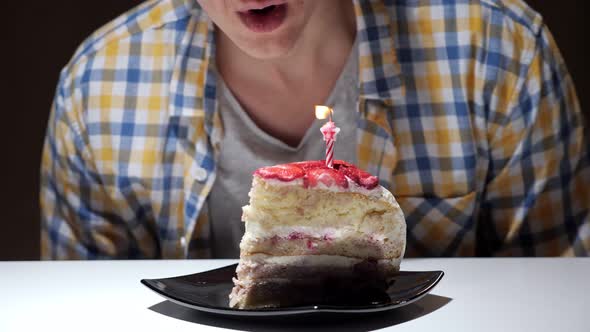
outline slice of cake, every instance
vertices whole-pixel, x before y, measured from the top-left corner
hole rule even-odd
[[[233,289],[230,295],[230,306],[237,308],[254,308],[309,304],[327,297],[326,289],[338,286],[351,291],[361,285],[379,283],[397,273],[405,249],[406,227],[402,211],[390,192],[378,184],[378,179],[348,163],[336,160],[333,168],[326,167],[324,161],[307,161],[261,168],[254,173],[250,197],[250,205],[243,207],[242,221],[246,223],[246,231],[240,243],[241,254]]]

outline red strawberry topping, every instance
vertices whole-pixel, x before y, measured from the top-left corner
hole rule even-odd
[[[256,170],[254,174],[266,179],[276,179],[287,182],[295,180],[304,176],[305,175],[305,171],[297,165],[291,164],[282,164],[284,165],[279,165],[261,168]]]
[[[287,182],[303,178],[305,187],[314,187],[321,183],[326,186],[338,186],[344,188],[348,188],[348,183],[347,178],[354,182],[358,185],[370,190],[378,186],[379,182],[377,177],[370,174],[345,161],[339,160],[334,160],[334,168],[330,168],[325,165],[325,161],[320,160],[318,161],[305,161],[260,168],[253,174],[266,179],[276,179]]]
[[[379,181],[377,177],[373,176],[366,172],[362,171],[360,171],[364,174],[360,176],[359,185],[365,188],[370,190],[378,186],[379,185]]]
[[[360,179],[359,170],[355,168],[345,167],[340,167],[338,170],[346,176],[351,180],[358,184],[360,183]]]
[[[335,160],[334,163],[334,167],[337,169],[341,167],[354,168],[356,168],[356,166],[352,164],[342,160]]]
[[[321,168],[325,168],[326,166],[325,161],[323,160],[320,160],[316,161],[308,161],[298,162],[292,163],[302,168],[303,170],[307,171],[311,169]]]
[[[344,164],[335,164],[335,167],[338,167],[339,172],[343,173],[350,179],[359,185],[369,190],[375,188],[379,183],[378,178],[364,171],[357,168],[350,164],[346,163]]]
[[[344,188],[348,188],[348,182],[343,174],[334,169],[329,168],[325,166],[322,168],[310,169],[307,173],[305,185],[309,187],[314,187],[321,183],[328,187],[333,186],[338,186]]]

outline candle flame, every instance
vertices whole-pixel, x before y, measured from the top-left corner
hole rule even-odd
[[[333,111],[330,107],[320,105],[316,105],[315,108],[315,115],[317,119],[325,119],[332,115]]]

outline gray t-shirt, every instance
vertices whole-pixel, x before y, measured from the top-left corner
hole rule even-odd
[[[213,258],[239,258],[239,243],[244,232],[244,225],[241,221],[242,206],[247,205],[249,200],[248,193],[251,186],[252,174],[258,168],[271,165],[300,161],[325,159],[325,146],[320,129],[326,120],[314,121],[297,147],[292,147],[265,132],[257,126],[243,109],[227,86],[221,82],[219,93],[219,109],[224,130],[224,136],[221,142],[220,154],[217,161],[217,177],[208,199],[212,252]],[[356,42],[342,72],[325,104],[335,109],[334,121],[341,130],[337,137],[333,159],[341,159],[356,163],[356,127],[357,116],[356,107],[358,96],[358,48]]]

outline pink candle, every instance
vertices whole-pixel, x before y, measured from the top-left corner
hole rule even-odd
[[[324,125],[320,129],[323,135],[324,140],[326,143],[326,166],[333,168],[333,162],[334,146],[336,139],[336,137],[340,130],[340,128],[336,127],[332,119],[332,115],[333,111],[331,108],[324,106],[316,106],[316,117],[319,119],[324,119],[329,116],[329,121]]]

